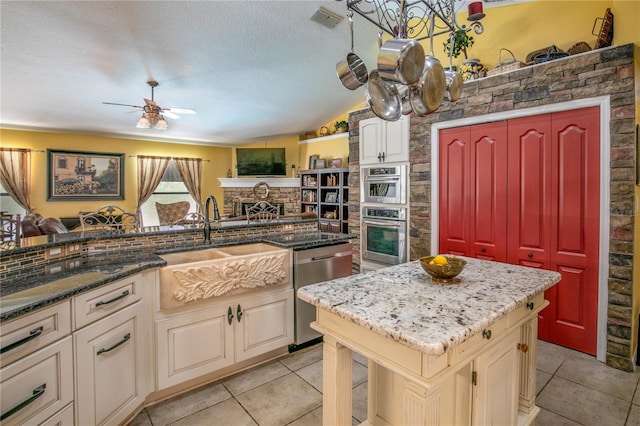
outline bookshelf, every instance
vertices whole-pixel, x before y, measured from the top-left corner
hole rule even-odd
[[[348,233],[348,198],[349,194],[348,181],[349,172],[348,168],[325,168],[300,171],[301,185],[300,189],[301,203],[301,212],[313,212],[317,214],[319,219],[319,229],[324,232],[343,233]]]

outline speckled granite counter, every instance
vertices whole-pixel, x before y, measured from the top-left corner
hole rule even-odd
[[[298,292],[298,298],[383,336],[426,354],[440,355],[491,325],[510,312],[526,303],[527,299],[543,292],[560,280],[560,273],[468,258],[468,264],[460,275],[460,283],[447,285],[433,283],[417,261],[323,283],[302,287]]]

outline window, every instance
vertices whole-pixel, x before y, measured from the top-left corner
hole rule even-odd
[[[144,226],[159,226],[159,221],[155,204],[157,202],[165,204],[183,201],[188,201],[190,204],[189,214],[197,211],[197,203],[188,192],[186,187],[174,162],[170,161],[160,183],[150,198],[141,206],[142,222]]]
[[[22,218],[26,215],[26,211],[16,202],[15,202],[2,186],[0,184],[0,211],[5,212],[9,214],[20,214]]]

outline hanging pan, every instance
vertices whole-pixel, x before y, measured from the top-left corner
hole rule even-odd
[[[366,83],[368,79],[368,72],[366,66],[359,56],[353,53],[354,38],[353,35],[353,19],[352,21],[353,12],[350,12],[348,16],[351,40],[351,52],[347,54],[345,58],[339,61],[336,65],[336,70],[338,77],[342,83],[347,89],[354,90]]]
[[[395,84],[384,80],[379,75],[378,70],[372,70],[369,75],[367,86],[366,97],[367,102],[373,113],[381,119],[389,121],[396,121],[402,116],[402,109],[400,97]]]
[[[431,113],[438,109],[444,98],[446,87],[446,80],[444,70],[439,60],[433,56],[433,34],[435,27],[434,16],[432,13],[431,18],[431,29],[430,33],[431,55],[426,57],[422,74],[417,83],[411,86],[410,91],[410,100],[413,111],[418,115],[423,116]]]
[[[398,31],[397,38],[393,38],[386,41],[380,48],[377,61],[379,75],[384,79],[398,82],[402,84],[412,84],[418,81],[423,69],[425,60],[423,46],[417,41],[412,39],[400,38],[404,36],[406,25],[406,16],[404,8],[404,0],[402,0],[400,9],[402,24]]]

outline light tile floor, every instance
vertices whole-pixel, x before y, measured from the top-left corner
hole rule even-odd
[[[130,424],[136,426],[188,425],[193,426],[232,426],[249,425],[272,426],[314,426],[322,424],[322,345],[312,347],[163,402],[145,409]],[[587,355],[545,342],[539,341],[537,367],[537,405],[541,407],[541,413],[537,419],[536,426],[580,425],[609,426],[640,425],[640,373],[628,373],[611,368]],[[353,424],[357,425],[366,418],[367,376],[366,359],[354,351],[353,370]]]

